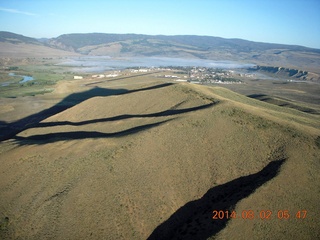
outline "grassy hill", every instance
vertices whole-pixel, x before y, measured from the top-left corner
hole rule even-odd
[[[313,52],[320,53],[320,49],[314,49],[300,46],[280,44],[264,43],[238,39],[228,39],[217,37],[206,36],[184,35],[171,36],[159,35],[126,34],[116,34],[94,33],[89,33],[87,34],[65,34],[53,39],[56,41],[63,43],[64,45],[73,47],[74,49],[78,49],[87,46],[105,44],[116,42],[131,41],[137,41],[140,43],[148,43],[148,41],[157,40],[163,42],[175,43],[177,45],[191,46],[200,50],[220,49],[231,49],[238,52],[263,51],[278,49],[285,49],[293,51]]]
[[[179,57],[198,58],[220,60],[244,61],[259,64],[264,64],[278,66],[290,67],[318,72],[320,61],[320,50],[300,46],[255,42],[239,39],[227,39],[218,37],[185,35],[176,36],[129,34],[114,34],[91,33],[87,34],[66,34],[50,40],[48,43],[52,46],[59,47],[63,49],[70,50],[83,54],[92,55],[129,56],[160,56]]]
[[[61,49],[54,48],[36,39],[17,34],[9,32],[0,31],[0,58],[31,58],[38,57],[36,58],[43,57],[57,57],[74,56],[79,54],[72,52],[65,51]]]
[[[19,43],[27,43],[40,45],[40,44],[36,39],[32,38],[17,34],[9,32],[1,31],[0,32],[0,42],[8,42],[16,44]]]
[[[237,61],[262,65],[291,68],[318,73],[320,64],[320,50],[299,46],[255,42],[239,39],[229,39],[207,36],[182,35],[174,36],[131,34],[110,34],[100,33],[78,34],[68,34],[62,35],[56,38],[39,40],[8,32],[0,32],[0,56],[5,57],[53,57],[80,54],[96,56],[110,56],[114,57],[129,56],[159,56],[170,57],[193,58]]]
[[[45,118],[31,124],[23,131],[0,143],[1,180],[0,185],[0,238],[5,239],[203,239],[216,239],[316,239],[320,237],[318,216],[320,180],[319,115],[314,115],[292,109],[286,109],[237,94],[225,88],[163,82],[147,76],[94,83],[90,80],[59,82],[54,91],[43,96],[42,100],[51,99],[45,106],[33,106],[40,110],[32,115],[36,118],[41,111],[47,109]],[[237,218],[212,219],[214,210],[235,211]],[[11,124],[15,124],[30,115],[27,110],[19,118],[12,120]],[[266,219],[260,219],[267,212],[271,215]],[[24,102],[35,100],[30,98],[24,98]],[[8,109],[14,103],[7,101]],[[53,104],[52,99],[61,99]],[[12,116],[17,111],[11,108]],[[9,123],[2,121],[2,125]]]

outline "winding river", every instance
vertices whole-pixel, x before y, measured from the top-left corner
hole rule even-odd
[[[15,77],[15,76],[24,78],[18,83],[23,83],[34,80],[34,78],[30,76],[18,75],[17,75],[14,73],[10,73],[7,75],[11,76]]]

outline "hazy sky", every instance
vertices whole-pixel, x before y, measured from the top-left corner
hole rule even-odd
[[[200,35],[215,36],[227,38],[240,38],[254,41],[291,44],[320,48],[320,0],[0,0],[0,31],[9,31],[31,37],[56,37],[62,34],[71,33],[89,33],[93,32],[114,33],[132,33],[158,35]]]

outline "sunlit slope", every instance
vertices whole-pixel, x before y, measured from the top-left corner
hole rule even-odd
[[[319,220],[320,176],[319,149],[314,141],[320,134],[318,116],[279,107],[242,96],[223,88],[214,88],[185,84],[172,84],[154,83],[128,87],[128,92],[109,88],[106,94],[91,98],[46,119],[34,127],[21,132],[11,140],[1,143],[0,202],[1,237],[7,239],[15,238],[32,239],[142,239],[171,239],[203,239],[212,236],[222,239],[260,239],[264,237],[274,239],[298,238],[316,239],[319,235]],[[212,219],[212,210],[233,209],[240,218],[220,221]],[[258,217],[260,210],[270,210],[273,214],[268,221],[257,218],[250,220],[241,218],[242,210],[253,210]],[[277,219],[277,210],[288,210],[291,214],[289,219]],[[284,161],[276,168],[269,168],[268,172],[260,171],[272,161]],[[300,210],[307,210],[307,218],[297,220],[294,213]],[[167,222],[172,223],[168,228]]]
[[[7,42],[0,42],[0,57],[3,58],[24,58],[37,57],[35,58],[42,57],[61,57],[76,56],[80,56],[79,54],[49,47],[45,46],[32,44],[24,43],[19,43],[15,44]]]

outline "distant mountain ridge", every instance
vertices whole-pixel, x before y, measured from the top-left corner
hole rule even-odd
[[[0,42],[8,42],[16,44],[17,43],[26,43],[35,44],[39,44],[39,41],[36,39],[32,38],[17,34],[9,32],[4,31],[0,31]]]
[[[53,41],[61,43],[76,50],[86,46],[108,44],[116,42],[134,41],[141,40],[139,41],[157,40],[162,42],[173,43],[180,45],[188,45],[198,49],[207,51],[213,48],[230,49],[235,49],[240,52],[240,51],[244,52],[256,50],[284,49],[297,51],[316,52],[320,53],[320,49],[316,49],[295,45],[290,45],[270,43],[255,42],[236,38],[232,39],[228,39],[219,37],[207,36],[185,35],[175,35],[171,36],[163,35],[154,35],[132,34],[118,34],[96,33],[87,33],[85,34],[65,34],[53,39],[49,40],[49,43]]]
[[[294,67],[300,69],[305,69],[310,71],[320,69],[320,49],[315,49],[301,46],[280,44],[255,42],[241,39],[227,39],[219,37],[206,36],[184,35],[169,36],[163,35],[123,34],[93,33],[83,33],[65,34],[55,38],[39,40],[8,32],[0,32],[0,42],[9,42],[15,44],[21,43],[46,46],[51,48],[84,55],[97,56],[125,57],[136,56],[155,56],[185,58],[194,58],[218,60],[224,60],[248,62],[263,65],[290,67]]]
[[[48,45],[46,39],[38,39],[27,37],[22,35],[4,31],[0,31],[0,59],[7,59],[16,58],[14,59],[31,58],[56,57],[62,57],[80,55],[74,52],[65,51],[61,49],[57,48],[53,48],[52,46]],[[5,63],[8,60],[4,60]]]

